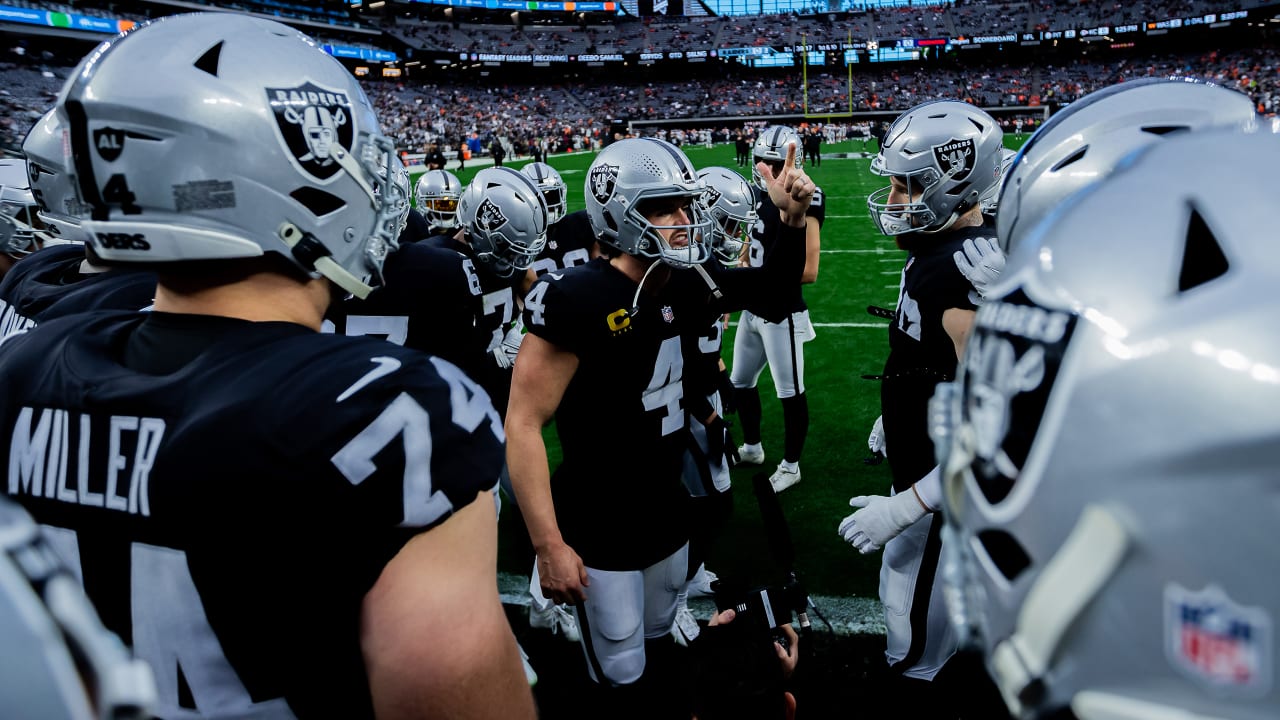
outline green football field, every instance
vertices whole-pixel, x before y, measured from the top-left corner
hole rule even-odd
[[[867,436],[879,412],[879,383],[860,376],[880,373],[887,353],[887,321],[868,315],[869,304],[893,309],[905,254],[873,227],[866,210],[866,196],[888,182],[870,173],[861,140],[825,146],[821,166],[806,169],[826,193],[826,220],[822,230],[822,250],[818,280],[804,289],[817,337],[805,347],[805,381],[812,420],[801,464],[802,481],[779,496],[795,543],[796,571],[812,595],[877,597],[879,555],[860,556],[836,534],[837,525],[850,511],[850,496],[887,493],[891,482],[887,463],[868,465]],[[706,564],[722,576],[736,573],[752,584],[776,580],[752,490],[751,475],[762,470],[770,474],[781,459],[783,436],[781,407],[767,369],[759,382],[764,413],[763,442],[767,457],[763,467],[745,466],[734,470],[734,514]],[[528,575],[530,556],[522,522],[512,508],[504,508],[501,520],[501,571]],[[583,208],[583,178],[593,156],[587,153],[550,158],[569,185],[569,211]],[[721,165],[734,168],[734,146],[721,145],[708,149],[697,145],[683,148],[696,167]],[[724,361],[731,366],[734,328],[730,327],[724,338]],[[553,468],[559,456],[552,427],[547,434]],[[473,166],[457,175],[465,183],[481,168]],[[1006,137],[1006,144],[1016,148],[1025,137]],[[634,447],[630,451],[643,454],[645,447]],[[741,433],[735,428],[734,437],[741,443]],[[518,168],[527,161],[507,163]],[[740,169],[749,180],[749,169]]]

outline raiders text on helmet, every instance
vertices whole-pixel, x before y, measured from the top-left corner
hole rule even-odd
[[[945,229],[976,204],[999,181],[1003,134],[995,120],[984,111],[966,103],[946,100],[923,103],[905,112],[887,129],[880,153],[873,159],[871,171],[877,175],[899,178],[906,186],[907,202],[888,203],[892,185],[877,191],[868,196],[867,204],[876,227],[887,236],[919,231],[934,232]]]
[[[1081,720],[1227,717],[1254,720],[1280,716],[1280,689],[1276,683],[1275,624],[1280,615],[1280,593],[1268,569],[1280,565],[1280,548],[1269,531],[1280,518],[1280,335],[1272,331],[1280,261],[1270,229],[1271,169],[1280,163],[1280,136],[1207,129],[1152,144],[1101,180],[1075,195],[1026,238],[1034,260],[1015,266],[978,311],[960,369],[944,477],[948,530],[943,571],[952,616],[986,652],[992,674],[1017,718],[1056,715],[1068,707]]]

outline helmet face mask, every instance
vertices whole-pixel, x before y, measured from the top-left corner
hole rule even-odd
[[[541,162],[533,162],[524,166],[520,171],[532,180],[542,193],[548,209],[548,224],[555,224],[567,214],[567,186],[559,172],[547,163]]]
[[[449,229],[459,228],[458,213],[458,202],[464,187],[454,174],[446,170],[438,169],[428,171],[419,178],[416,190],[417,209],[422,214],[431,227]]]
[[[81,206],[76,194],[73,175],[68,171],[68,160],[63,153],[69,144],[65,128],[56,111],[51,109],[29,132],[23,144],[23,151],[26,156],[32,194],[39,207],[38,215],[46,227],[38,233],[43,245],[71,242],[85,242],[87,238],[81,227],[81,218],[89,210]]]
[[[57,112],[68,130],[77,198],[90,212],[81,224],[99,257],[115,263],[157,263],[283,255],[311,277],[323,277],[361,297],[380,282],[382,261],[396,246],[402,209],[394,194],[379,191],[396,185],[394,143],[381,132],[370,102],[349,72],[298,31],[268,20],[220,13],[199,13],[155,20],[105,43],[84,59],[58,100]],[[145,67],[148,82],[137,82]]]
[[[709,245],[715,222],[699,200],[705,189],[688,159],[679,149],[667,142],[651,138],[632,138],[613,143],[599,153],[588,171],[585,186],[586,208],[599,242],[632,256],[661,261],[677,267],[691,267],[705,262],[710,256]],[[685,222],[657,225],[645,217],[655,207],[677,208],[684,210]],[[683,244],[673,245],[668,238],[682,234],[686,240]]]
[[[767,182],[756,167],[757,163],[763,162],[770,166],[775,177],[781,172],[786,159],[789,145],[794,144],[795,148],[794,164],[796,168],[801,167],[803,156],[803,144],[798,132],[787,126],[777,125],[766,128],[759,133],[753,145],[752,156],[752,178],[755,185],[763,190],[768,191]]]
[[[458,206],[459,221],[477,258],[500,277],[506,278],[528,269],[544,249],[548,222],[545,198],[530,178],[506,166],[481,170],[462,193]]]
[[[29,173],[27,161],[22,160],[0,160],[0,222],[6,226],[4,233],[6,240],[0,247],[0,252],[15,257],[23,257],[40,248],[38,241],[45,226],[38,214],[39,207],[29,186]]]
[[[871,170],[874,174],[898,179],[905,186],[907,202],[889,202],[893,187],[882,188],[868,196],[867,203],[873,222],[884,235],[898,235],[911,232],[937,232],[946,230],[960,216],[979,203],[982,196],[999,182],[1004,135],[995,120],[979,108],[957,101],[931,101],[906,111],[887,129],[881,151],[872,161]]]
[[[712,252],[721,263],[730,267],[738,265],[744,249],[750,242],[750,231],[759,219],[755,209],[755,196],[748,182],[733,170],[721,167],[709,167],[698,171],[698,177],[707,187],[700,200],[716,223],[710,243]]]

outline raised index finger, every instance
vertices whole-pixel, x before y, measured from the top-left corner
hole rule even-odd
[[[788,143],[787,153],[784,165],[784,169],[789,168],[793,168],[795,165],[796,147],[796,143],[793,141]]]

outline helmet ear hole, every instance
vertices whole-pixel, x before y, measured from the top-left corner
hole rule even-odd
[[[1200,213],[1192,207],[1189,221],[1178,286],[1179,292],[1184,292],[1200,286],[1226,274],[1229,268],[1229,263],[1220,244]]]
[[[341,198],[313,187],[305,186],[296,189],[289,194],[294,199],[313,215],[319,218],[342,209],[346,204]]]

